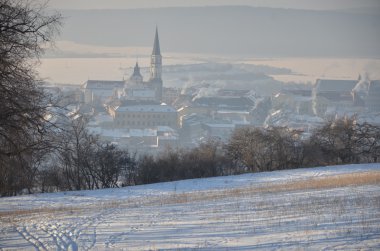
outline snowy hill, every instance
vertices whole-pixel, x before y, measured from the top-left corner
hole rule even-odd
[[[188,250],[198,249],[205,250],[299,249],[380,249],[380,164],[365,164],[290,170],[203,179],[198,179],[114,189],[107,189],[92,191],[78,191],[0,198],[0,250],[55,250],[108,250],[112,249],[141,250],[183,249]]]

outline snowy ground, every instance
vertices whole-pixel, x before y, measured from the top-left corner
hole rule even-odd
[[[182,181],[124,188],[47,194],[40,194],[7,198],[0,198],[0,250],[109,250],[113,249],[136,250],[219,250],[296,249],[319,250],[323,249],[380,250],[380,164],[370,164],[290,170],[274,172]]]

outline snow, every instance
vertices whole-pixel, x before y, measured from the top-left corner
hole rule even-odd
[[[380,248],[380,184],[370,184],[310,190],[304,189],[290,191],[258,192],[262,187],[312,179],[318,177],[334,177],[341,175],[380,171],[380,164],[363,164],[290,170],[180,181],[137,186],[115,189],[106,189],[90,191],[76,191],[0,198],[0,250],[53,250],[105,250],[109,249],[148,250],[168,249],[185,250],[201,249],[205,250],[302,249],[314,250],[329,249],[355,249],[374,250]],[[235,194],[234,189],[250,190],[245,194]],[[31,210],[19,213],[15,210]]]
[[[162,105],[138,105],[124,106],[120,106],[116,109],[117,111],[126,112],[126,111],[131,112],[170,112],[172,113],[177,111],[172,107],[168,105],[164,104],[160,104]]]
[[[208,127],[213,128],[223,128],[230,129],[235,127],[235,125],[234,124],[220,123],[214,123],[216,124],[209,123],[204,124]]]
[[[239,110],[218,110],[217,113],[220,114],[236,114],[249,115],[249,111]]]
[[[107,129],[99,127],[88,127],[89,131],[92,133],[103,136],[104,137],[111,137],[115,139],[119,138],[142,137],[153,137],[157,136],[157,130],[148,128],[142,129]]]
[[[89,132],[95,134],[100,135],[104,137],[111,137],[115,139],[120,138],[125,138],[130,137],[130,130],[128,129],[108,129],[100,127],[88,127]]]
[[[157,126],[155,127],[157,130],[157,132],[163,132],[174,133],[177,131],[172,128],[168,126]]]

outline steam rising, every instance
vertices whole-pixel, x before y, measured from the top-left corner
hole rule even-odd
[[[194,96],[193,101],[200,98],[204,97],[208,97],[217,96],[220,89],[221,88],[211,87],[204,87],[206,88],[201,88],[199,89],[197,94]]]
[[[361,97],[369,95],[368,94],[369,85],[370,81],[367,72],[365,72],[359,76],[359,80],[355,87],[352,89],[352,93],[355,93],[360,95]]]

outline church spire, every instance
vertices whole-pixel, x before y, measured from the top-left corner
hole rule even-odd
[[[158,28],[156,27],[153,49],[151,57],[150,77],[151,80],[155,79],[156,80],[161,80],[162,68],[162,57],[160,51],[159,39],[158,34]]]
[[[160,47],[158,33],[158,29],[156,25],[156,29],[154,43],[152,54],[153,55],[161,55],[160,51]]]
[[[162,57],[160,51],[160,47],[158,33],[158,29],[156,25],[156,30],[155,35],[153,49],[151,57],[150,76],[150,83],[154,86],[155,90],[155,92],[156,100],[161,101],[162,99],[162,77],[161,79],[162,71]]]

